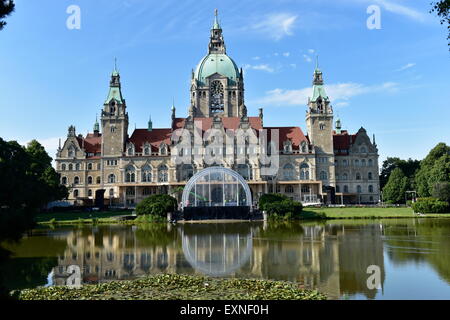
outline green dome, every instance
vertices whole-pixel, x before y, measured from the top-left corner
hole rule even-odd
[[[237,82],[236,81],[239,77],[239,72],[238,68],[233,60],[225,54],[219,53],[213,53],[207,55],[201,60],[196,69],[194,76],[196,80],[203,84],[205,83],[207,77],[217,73],[228,78],[231,83]]]

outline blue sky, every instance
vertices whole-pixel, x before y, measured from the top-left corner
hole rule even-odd
[[[344,129],[354,132],[364,125],[370,135],[375,134],[382,161],[388,156],[423,158],[433,146],[442,141],[450,145],[450,97],[449,74],[450,68],[445,26],[440,25],[437,17],[429,13],[429,1],[386,0],[320,0],[312,1],[290,0],[218,1],[80,0],[16,0],[16,12],[6,20],[8,24],[0,34],[0,85],[2,97],[0,101],[0,137],[24,143],[34,138],[42,142],[53,158],[59,138],[65,138],[68,126],[73,124],[82,135],[91,130],[108,92],[109,77],[117,57],[130,119],[130,135],[135,126],[145,128],[150,114],[156,127],[168,127],[170,123],[170,107],[174,98],[178,116],[186,116],[189,102],[189,82],[191,71],[206,53],[214,9],[218,8],[228,53],[245,71],[245,98],[250,115],[257,115],[259,107],[264,107],[265,126],[300,126],[306,134],[305,121],[306,100],[310,90],[316,55],[320,55],[319,62],[335,112],[341,118]],[[71,30],[66,27],[67,7],[77,4],[81,10],[81,30]],[[370,15],[366,12],[369,5],[377,5],[381,10],[381,29],[368,30],[366,22]]]

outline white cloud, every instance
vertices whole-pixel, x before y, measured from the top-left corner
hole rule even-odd
[[[395,70],[396,71],[402,71],[410,68],[415,66],[417,64],[415,63],[409,63],[405,65],[400,68]]]
[[[289,57],[290,56],[290,52],[284,52],[283,55],[285,57]]]
[[[255,70],[265,71],[271,73],[275,71],[274,69],[267,64],[264,64],[254,65],[247,64],[243,66],[243,69],[246,70],[250,69]]]
[[[359,0],[359,2],[363,1],[364,2],[372,4],[376,4],[380,6],[385,10],[390,12],[393,13],[405,16],[411,19],[421,22],[425,21],[426,17],[427,16],[423,13],[412,8],[399,3],[392,0]]]
[[[279,40],[284,37],[293,35],[293,29],[298,16],[287,13],[276,13],[267,15],[260,19],[249,27],[252,29],[262,33],[266,34],[270,37],[275,40]]]
[[[327,85],[326,84],[325,89],[333,104],[343,106],[347,106],[349,99],[356,96],[370,93],[383,92],[392,93],[398,91],[398,84],[393,82],[386,82],[379,85],[366,86],[366,85],[355,83],[342,83]],[[312,93],[312,87],[302,88],[303,89],[294,90],[276,89],[268,91],[264,97],[256,102],[262,104],[276,106],[282,106],[305,105]]]
[[[291,67],[294,69],[296,69],[297,65],[293,63],[294,64],[290,64],[290,68]]]
[[[260,60],[260,57],[258,56],[256,56],[251,59],[255,60]]]
[[[310,49],[307,51],[311,54],[312,54],[316,51],[314,49]]]
[[[305,61],[309,63],[313,61],[312,60],[311,57],[307,56],[309,55],[303,54],[303,59],[304,57]]]

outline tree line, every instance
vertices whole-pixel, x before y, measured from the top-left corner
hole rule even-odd
[[[391,157],[384,161],[380,175],[380,185],[383,195],[383,200],[388,203],[397,204],[404,204],[407,200],[406,191],[416,191],[418,197],[426,198],[431,197],[450,203],[450,147],[443,143],[438,143],[422,161],[409,159],[405,160]]]

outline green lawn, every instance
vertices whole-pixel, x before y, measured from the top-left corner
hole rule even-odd
[[[374,208],[370,207],[366,208],[362,207],[339,208],[309,208],[304,208],[304,213],[308,215],[312,216],[318,213],[324,213],[327,218],[332,219],[347,218],[345,219],[366,218],[401,218],[424,217],[450,217],[450,213],[442,214],[427,214],[423,216],[419,216],[415,214],[411,208],[402,208],[404,207],[397,208],[393,207],[385,208]]]
[[[66,223],[73,222],[79,222],[79,220],[87,220],[92,221],[92,219],[98,219],[101,221],[105,221],[106,219],[111,220],[110,218],[117,216],[126,215],[130,215],[132,211],[101,211],[97,212],[65,212],[45,213],[41,213],[36,216],[36,222],[40,223],[49,222],[53,219],[57,222],[62,222]]]

